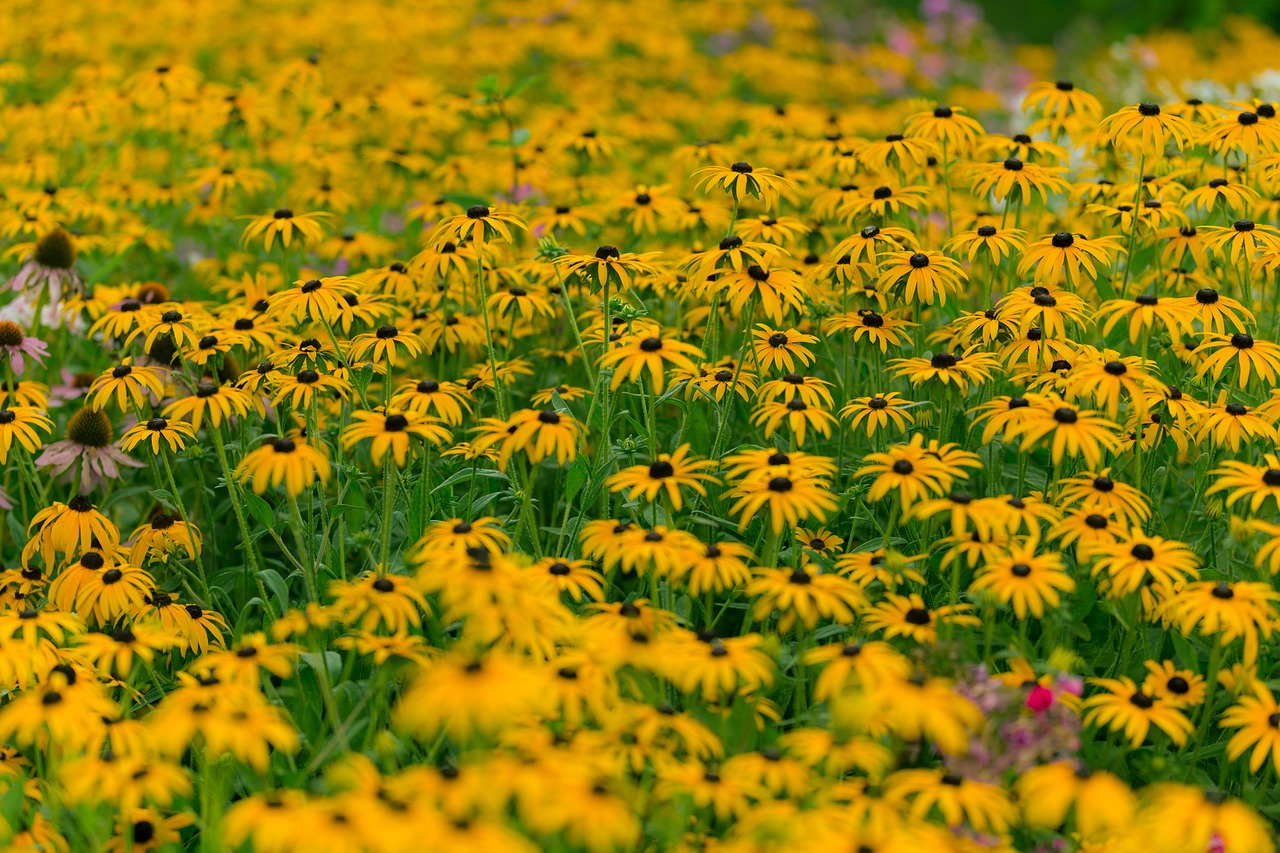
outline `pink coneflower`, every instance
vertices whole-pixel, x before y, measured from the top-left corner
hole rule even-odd
[[[46,343],[35,338],[26,336],[22,326],[10,321],[0,321],[0,358],[7,358],[15,374],[20,376],[25,370],[25,357],[29,357],[39,364],[43,365],[43,359],[48,353],[48,348]]]
[[[61,228],[57,228],[40,238],[26,262],[8,283],[10,289],[21,292],[37,291],[43,288],[56,289],[59,299],[64,291],[79,291],[84,281],[75,270],[76,250],[70,234]],[[50,301],[56,301],[50,292]]]
[[[61,384],[54,386],[49,393],[49,399],[52,407],[58,407],[85,396],[97,375],[89,372],[83,372],[75,373],[64,367],[60,369]]]
[[[79,463],[79,491],[85,495],[107,479],[119,479],[121,467],[143,467],[143,463],[129,457],[113,444],[114,430],[105,413],[85,407],[78,412],[69,420],[65,439],[48,445],[36,460],[37,467],[48,468],[54,476],[60,476],[72,470]]]
[[[62,228],[57,228],[40,238],[31,256],[8,283],[8,288],[18,292],[19,296],[0,310],[0,320],[8,320],[30,326],[39,307],[41,325],[55,327],[63,325],[63,318],[60,304],[65,296],[82,292],[83,280],[75,270],[76,252],[71,236]]]

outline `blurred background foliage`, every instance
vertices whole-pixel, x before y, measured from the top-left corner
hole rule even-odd
[[[986,21],[1005,38],[1014,41],[1071,46],[1080,42],[1113,41],[1134,34],[1146,34],[1161,30],[1177,29],[1192,32],[1217,30],[1227,14],[1249,16],[1273,28],[1280,24],[1280,0],[1072,0],[1063,3],[1050,0],[970,0],[981,10]],[[887,0],[887,6],[903,15],[922,14],[928,18],[928,2],[922,3],[917,0]]]

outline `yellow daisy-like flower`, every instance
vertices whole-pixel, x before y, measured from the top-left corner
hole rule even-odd
[[[250,220],[240,239],[244,246],[262,236],[264,251],[270,251],[278,237],[282,247],[289,248],[295,239],[301,242],[315,242],[322,236],[324,224],[331,218],[332,214],[320,211],[296,214],[289,208],[280,208],[266,215],[241,217]]]
[[[251,482],[254,493],[261,495],[271,488],[283,485],[289,497],[295,498],[314,483],[325,484],[331,473],[331,465],[326,456],[303,439],[279,438],[268,441],[258,448],[245,455],[234,472],[237,479],[243,483]]]

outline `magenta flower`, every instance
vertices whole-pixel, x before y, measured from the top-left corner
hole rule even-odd
[[[1054,697],[1052,691],[1040,685],[1035,685],[1028,694],[1025,705],[1038,714],[1048,709],[1054,702]]]

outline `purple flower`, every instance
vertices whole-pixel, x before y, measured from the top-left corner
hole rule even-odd
[[[22,327],[13,321],[0,321],[0,359],[7,358],[15,373],[20,376],[25,371],[25,358],[29,357],[42,366],[44,358],[48,353],[47,343],[34,338],[26,336]]]
[[[143,463],[133,459],[114,446],[92,447],[82,445],[70,440],[62,440],[46,446],[35,462],[38,467],[47,467],[54,476],[60,476],[70,471],[78,460],[82,463],[79,492],[86,495],[107,479],[119,479],[121,467],[142,468]]]
[[[61,384],[55,386],[50,390],[49,397],[52,406],[57,407],[78,399],[86,394],[95,377],[93,374],[87,372],[75,373],[64,367],[60,369]]]

